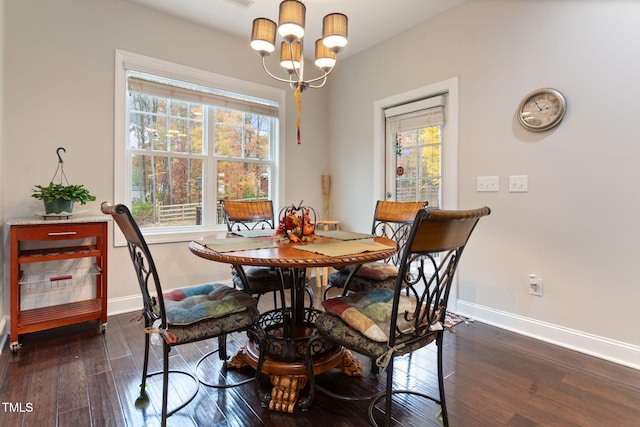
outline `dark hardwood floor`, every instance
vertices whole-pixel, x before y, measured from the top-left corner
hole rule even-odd
[[[445,384],[451,426],[640,426],[640,371],[624,367],[476,322],[468,326],[461,324],[445,336]],[[155,402],[145,409],[137,409],[134,403],[139,391],[143,343],[141,326],[130,320],[132,314],[110,316],[106,335],[97,335],[95,324],[84,324],[25,335],[20,338],[23,348],[13,355],[6,345],[0,356],[0,426],[74,427],[143,426],[159,424],[158,406]],[[304,412],[297,409],[293,414],[272,412],[260,407],[252,383],[232,389],[220,390],[201,386],[197,397],[186,407],[168,419],[170,426],[368,426],[367,402],[340,402],[318,393],[311,410]],[[395,377],[399,387],[436,392],[434,345],[397,360]],[[399,396],[395,414],[399,426],[437,426],[438,406],[411,396]],[[317,379],[327,387],[338,387],[341,392],[382,388],[385,377],[349,378],[333,370]],[[190,369],[203,354],[217,347],[215,340],[178,347],[172,351],[171,367]],[[175,400],[190,386],[188,381],[176,378],[170,393]],[[229,343],[231,353],[244,342],[245,336],[237,333]],[[159,369],[160,351],[155,347],[151,369]],[[251,370],[246,368],[229,374],[233,378],[251,375]],[[159,381],[158,377],[148,386],[153,400]],[[366,357],[360,359],[368,366]]]

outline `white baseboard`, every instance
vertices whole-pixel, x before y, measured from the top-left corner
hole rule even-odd
[[[467,316],[481,322],[563,347],[636,369],[640,370],[640,347],[622,342],[563,327],[537,320],[490,308],[461,300],[457,300],[456,313]]]

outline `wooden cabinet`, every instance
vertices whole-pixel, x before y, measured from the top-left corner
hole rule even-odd
[[[107,322],[107,241],[108,217],[98,216],[67,220],[15,220],[9,222],[10,230],[10,350],[15,353],[20,347],[18,337],[23,334],[93,320],[98,320],[98,331],[105,333]],[[60,294],[60,289],[73,297],[71,301],[56,301],[51,295]],[[30,304],[25,304],[27,291],[35,296]],[[89,295],[78,290],[82,287],[89,290]]]

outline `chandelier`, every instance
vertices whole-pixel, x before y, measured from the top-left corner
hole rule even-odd
[[[262,65],[266,73],[276,80],[287,83],[298,93],[309,87],[314,88],[322,87],[326,82],[328,74],[334,69],[336,62],[336,56],[347,43],[347,16],[340,13],[333,13],[326,15],[323,19],[323,25],[322,38],[315,41],[315,65],[323,74],[305,81],[304,72],[304,62],[303,39],[305,32],[305,21],[306,7],[300,0],[285,0],[280,3],[279,10],[279,25],[267,18],[256,18],[253,22],[250,46],[262,57]],[[276,29],[278,34],[282,37],[280,57],[280,65],[288,75],[287,79],[278,77],[268,70],[265,61],[265,57],[271,54],[275,49]]]

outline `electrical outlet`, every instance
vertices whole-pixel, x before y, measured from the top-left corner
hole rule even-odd
[[[543,283],[542,279],[538,277],[534,274],[529,274],[529,294],[532,295],[539,296],[543,296]]]
[[[477,192],[499,192],[499,176],[477,176]]]

